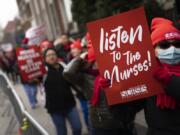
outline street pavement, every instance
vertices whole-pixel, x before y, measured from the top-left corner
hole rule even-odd
[[[16,118],[12,105],[9,100],[7,96],[3,93],[1,86],[0,89],[0,135],[17,135],[18,131],[19,124]]]
[[[15,89],[18,94],[20,97],[27,110],[42,127],[51,135],[55,135],[56,133],[55,128],[49,115],[44,107],[45,102],[43,96],[42,92],[40,92],[38,91],[37,97],[38,103],[38,107],[37,105],[36,109],[31,109],[31,108],[26,95],[22,86],[23,85],[17,84],[19,85],[15,85]],[[2,93],[0,88],[0,108],[1,106],[0,113],[0,123],[7,123],[5,124],[0,124],[0,135],[17,135],[18,127],[19,126],[17,121],[13,112],[12,105],[10,104],[8,99],[7,96]],[[144,114],[142,110],[141,112],[137,114],[136,121],[136,125],[138,133],[138,135],[145,135],[147,125],[144,119]],[[82,124],[83,134],[83,135],[87,135],[88,133],[87,128],[83,119],[82,113],[79,102],[77,99],[77,106],[80,116]],[[70,126],[67,121],[68,133],[68,135],[71,135],[71,130]],[[9,132],[11,133],[6,133]],[[10,130],[11,128],[11,132]]]

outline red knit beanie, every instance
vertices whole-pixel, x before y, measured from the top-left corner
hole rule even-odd
[[[82,50],[81,41],[82,40],[78,39],[72,43],[70,47],[72,48],[70,49],[76,48]]]
[[[173,26],[173,22],[167,19],[161,18],[154,18],[152,21],[151,26],[152,34],[151,32],[151,37],[153,45],[154,46],[156,46],[158,42],[159,43],[161,41],[166,40],[170,40],[175,39],[180,40],[180,31],[176,28]]]

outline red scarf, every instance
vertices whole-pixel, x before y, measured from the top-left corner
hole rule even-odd
[[[93,95],[90,102],[93,106],[97,105],[97,104],[99,100],[100,92],[101,88],[99,84],[99,81],[101,77],[99,74],[94,81],[94,86]]]
[[[163,109],[164,108],[173,109],[177,107],[180,103],[177,102],[174,98],[170,96],[165,93],[157,95],[157,99],[156,104],[157,106]],[[168,69],[170,75],[173,75],[180,76],[180,63],[179,65],[175,65],[161,64],[162,66]]]
[[[100,95],[101,90],[102,90],[110,86],[110,81],[109,80],[104,78],[99,75],[97,75],[94,81],[94,86],[93,95],[90,102],[93,106],[96,106],[97,105],[99,101]]]
[[[178,65],[173,65],[163,64],[163,66],[165,66],[169,69],[169,73],[172,75],[180,76],[180,64]]]

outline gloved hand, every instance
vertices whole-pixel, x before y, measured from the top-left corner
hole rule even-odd
[[[171,74],[169,72],[168,68],[164,66],[162,67],[157,67],[157,68],[154,73],[154,77],[158,80],[162,82],[164,84],[166,84],[170,82],[171,78]]]

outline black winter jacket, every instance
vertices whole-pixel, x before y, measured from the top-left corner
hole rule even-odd
[[[63,74],[63,68],[60,64],[59,67],[59,69],[55,69],[55,68],[49,65],[48,66],[48,71],[47,76],[45,80],[44,84],[46,95],[46,103],[45,107],[46,107],[49,113],[51,113],[62,112],[62,113],[67,111],[71,108],[75,106],[75,100],[73,94],[71,90],[70,85],[63,77],[62,72]]]
[[[156,98],[155,96],[148,99],[147,102],[145,110],[145,115],[147,123],[149,128],[148,131],[148,135],[180,135],[180,106],[174,109],[162,109],[156,106]],[[172,76],[172,79],[165,89],[165,92],[169,95],[173,97],[180,103],[180,77],[174,76]]]

